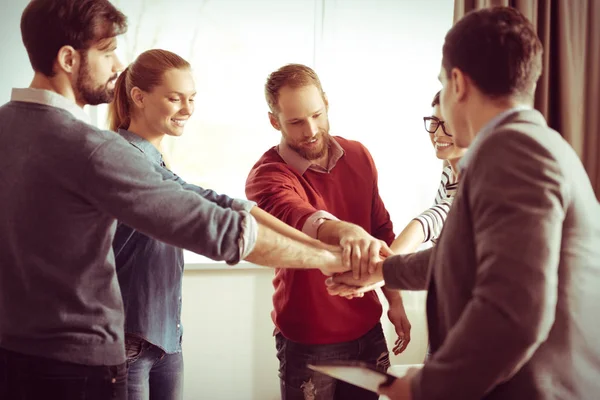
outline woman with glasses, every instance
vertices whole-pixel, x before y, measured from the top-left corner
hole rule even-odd
[[[466,150],[455,146],[450,128],[441,116],[440,105],[440,92],[437,92],[432,102],[432,115],[424,118],[425,129],[428,133],[438,159],[444,160],[444,167],[442,173],[440,185],[433,206],[425,211],[409,223],[396,238],[390,247],[395,254],[405,254],[415,252],[420,245],[427,242],[436,243],[440,234],[454,197],[458,183],[456,166]],[[410,335],[402,340],[397,341],[393,350],[396,355],[402,353],[410,341]]]
[[[413,253],[423,243],[430,242],[435,243],[439,236],[452,202],[458,184],[456,168],[457,163],[467,150],[456,147],[452,137],[451,129],[443,119],[441,115],[439,102],[440,92],[435,95],[432,104],[432,115],[424,118],[425,128],[429,135],[436,154],[437,158],[444,160],[444,167],[439,188],[433,206],[411,221],[398,236],[390,247],[397,254]]]

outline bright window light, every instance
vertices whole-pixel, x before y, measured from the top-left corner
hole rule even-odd
[[[269,125],[263,87],[268,73],[288,63],[304,63],[314,68],[319,75],[330,102],[331,134],[362,141],[371,152],[378,168],[380,193],[391,215],[397,234],[414,217],[433,203],[442,168],[423,127],[422,117],[431,113],[430,102],[440,86],[438,79],[444,35],[452,25],[453,0],[260,0],[178,1],[175,8],[173,0],[114,0],[115,5],[129,16],[129,30],[120,41],[118,52],[123,63],[128,64],[140,53],[151,48],[161,48],[178,53],[192,64],[198,92],[195,113],[188,123],[183,137],[165,140],[165,152],[173,170],[185,180],[236,197],[244,198],[244,184],[250,168],[266,150],[279,142],[280,134]],[[89,110],[98,126],[106,127],[106,106],[98,106]],[[186,252],[187,263],[203,262],[205,258]]]

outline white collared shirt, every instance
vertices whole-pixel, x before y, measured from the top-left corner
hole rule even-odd
[[[86,123],[91,124],[89,115],[73,101],[55,92],[43,89],[25,88],[13,88],[12,90],[11,101],[27,102],[40,104],[58,108],[68,111],[70,113],[76,118]]]

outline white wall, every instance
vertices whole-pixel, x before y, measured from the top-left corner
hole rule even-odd
[[[277,361],[270,317],[273,269],[254,269],[242,270],[234,267],[229,271],[222,270],[208,271],[190,271],[185,274],[183,290],[183,312],[182,319],[184,327],[185,400],[204,399],[262,399],[266,400],[279,398],[279,390],[277,374]]]

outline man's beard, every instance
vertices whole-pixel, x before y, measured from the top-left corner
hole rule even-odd
[[[93,79],[90,73],[86,58],[83,57],[79,75],[75,84],[79,99],[85,104],[94,105],[109,103],[114,99],[114,89],[109,89],[108,86],[109,82],[115,79],[118,75],[115,75],[108,80],[104,85],[93,87]]]
[[[327,130],[320,130],[317,136],[317,140],[321,139],[321,148],[311,149],[307,149],[301,146],[308,142],[294,143],[289,143],[288,141],[288,146],[304,158],[310,161],[317,160],[321,158],[327,153],[329,145],[330,140],[330,136]]]

